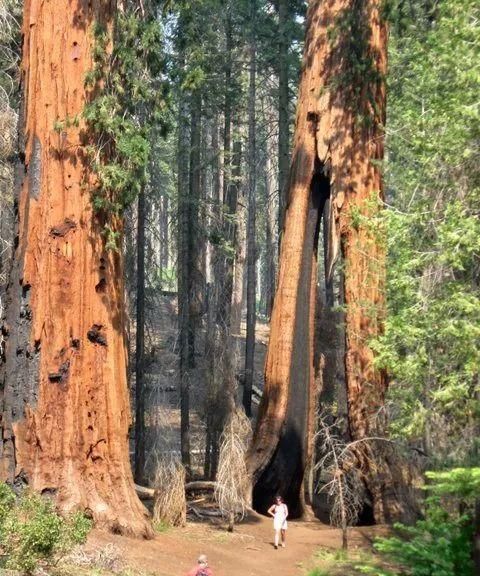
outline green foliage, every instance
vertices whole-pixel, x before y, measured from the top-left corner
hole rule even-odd
[[[170,530],[172,526],[168,523],[163,520],[157,520],[153,522],[153,526],[154,530],[157,534],[162,534],[166,533]]]
[[[390,570],[385,568],[370,564],[360,565],[356,566],[356,568],[360,574],[367,574],[371,576],[397,576],[398,574],[397,572],[393,572]]]
[[[0,530],[7,516],[15,504],[15,496],[12,490],[5,484],[1,482],[0,487]]]
[[[118,235],[115,231],[115,220],[136,197],[147,181],[153,131],[164,133],[167,128],[167,109],[168,85],[164,78],[163,40],[161,24],[155,17],[143,19],[135,13],[126,12],[117,14],[112,49],[108,31],[97,23],[94,28],[93,68],[86,75],[85,84],[95,95],[85,108],[83,114],[95,143],[88,148],[90,163],[97,179],[97,184],[93,194],[93,204],[95,209],[108,217],[112,222],[104,227],[108,248],[115,248],[118,244]]]
[[[158,268],[153,269],[151,274],[152,276],[151,280],[151,284],[154,290],[158,290],[175,291],[177,287],[177,272],[175,268]]]
[[[439,472],[431,472],[426,474],[433,483],[425,487],[432,495],[427,499],[425,519],[419,521],[413,526],[395,525],[396,536],[378,539],[375,544],[376,550],[384,557],[401,567],[401,573],[413,576],[473,576],[472,550],[473,512],[465,509],[461,514],[447,511],[446,503],[440,499],[440,495],[455,496],[455,501],[460,502],[480,497],[480,468],[456,469]],[[364,573],[376,575],[390,574],[366,564],[363,568]]]
[[[355,548],[347,552],[342,550],[322,549],[315,553],[314,559],[315,567],[308,571],[307,576],[339,576],[369,574],[372,576],[398,576],[398,570],[394,571],[390,570],[392,564],[387,564],[380,558],[378,554],[361,549]]]
[[[11,489],[6,484],[0,484],[0,564],[7,568],[29,573],[33,571],[40,561],[51,563],[70,550],[73,546],[84,542],[91,528],[91,521],[80,513],[74,513],[65,517],[58,516],[51,501],[32,492],[27,492],[17,499]]]
[[[472,0],[445,0],[435,5],[419,1],[406,5],[399,3],[390,8],[391,24],[388,127],[387,132],[388,160],[386,166],[387,200],[395,207],[387,211],[388,246],[387,283],[388,312],[385,335],[375,344],[379,365],[388,370],[393,379],[389,394],[392,407],[392,434],[420,446],[431,459],[431,464],[454,465],[479,462],[478,425],[480,413],[478,367],[480,363],[480,270],[478,264],[480,249],[480,182],[478,170],[480,123],[478,89],[480,52],[479,5]]]
[[[471,558],[471,547],[472,527],[464,516],[453,520],[440,506],[431,504],[426,519],[418,522],[413,528],[400,525],[394,526],[400,535],[378,540],[375,547],[380,553],[387,555],[407,569],[412,576],[473,576],[473,566]]]
[[[425,518],[419,521],[414,526],[394,525],[394,536],[376,539],[374,546],[375,552],[371,554],[354,550],[347,554],[323,549],[315,555],[315,567],[307,575],[343,576],[347,574],[366,574],[373,576],[473,576],[472,550],[473,518],[473,506],[459,507],[454,504],[473,502],[480,494],[480,468],[471,468],[427,473],[432,483],[425,487],[430,494],[427,499]]]
[[[320,568],[317,567],[309,571],[307,576],[329,576],[329,573],[326,571]]]
[[[433,494],[442,495],[453,495],[462,501],[471,502],[475,499],[480,497],[480,467],[474,468],[457,468],[445,471],[430,471],[426,473],[427,478],[432,481],[432,485],[427,487]]]

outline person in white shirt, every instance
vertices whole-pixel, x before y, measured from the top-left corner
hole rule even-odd
[[[275,549],[278,549],[280,537],[281,535],[281,546],[285,548],[286,540],[287,521],[288,513],[288,509],[281,496],[275,496],[275,502],[269,509],[267,513],[273,517],[274,531],[274,545]]]

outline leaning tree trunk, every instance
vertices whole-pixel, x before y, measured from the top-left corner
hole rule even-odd
[[[265,389],[256,430],[249,456],[249,469],[255,483],[253,504],[262,511],[278,491],[288,500],[293,516],[302,513],[302,482],[313,430],[314,398],[313,334],[315,266],[319,226],[325,202],[330,199],[328,276],[341,245],[345,261],[346,339],[346,376],[348,391],[350,433],[357,444],[357,461],[372,499],[376,521],[410,517],[403,500],[405,494],[390,489],[400,487],[401,476],[392,474],[393,454],[380,442],[372,448],[363,438],[384,434],[384,426],[379,416],[383,408],[386,385],[385,375],[375,368],[369,340],[381,332],[383,312],[384,257],[381,229],[377,222],[383,196],[379,163],[383,157],[383,139],[387,30],[380,16],[380,0],[336,0],[326,4],[321,0],[310,0],[307,18],[307,32],[298,105],[294,149],[290,174],[288,203],[280,257],[278,286],[272,315],[270,340],[265,369]]]
[[[58,0],[54,2],[27,0],[24,8],[22,77],[23,96],[21,152],[17,186],[17,219],[14,261],[9,284],[7,318],[3,330],[7,333],[1,419],[0,475],[17,486],[27,485],[38,492],[52,495],[61,510],[88,509],[98,525],[126,533],[149,535],[151,531],[146,519],[146,512],[135,493],[129,458],[128,434],[130,411],[126,377],[125,319],[122,258],[119,252],[106,250],[103,232],[105,223],[93,211],[90,195],[95,182],[87,161],[88,127],[81,120],[58,134],[54,128],[57,121],[81,116],[88,97],[84,84],[85,73],[92,68],[92,24],[97,21],[111,31],[115,4],[109,1]],[[120,224],[111,223],[120,232]]]

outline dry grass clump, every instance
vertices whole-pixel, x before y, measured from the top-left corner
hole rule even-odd
[[[99,569],[107,570],[111,572],[117,573],[122,571],[124,567],[122,556],[122,554],[119,548],[113,544],[110,543],[105,546],[97,549],[92,552],[86,552],[83,548],[79,547],[73,550],[73,552],[66,557],[65,562],[79,566],[84,566]]]
[[[185,482],[186,474],[184,466],[176,459],[158,461],[155,477],[155,490],[153,514],[154,525],[183,526],[186,524],[186,505]]]
[[[250,437],[252,432],[250,421],[242,410],[237,410],[230,417],[225,426],[220,439],[220,449],[219,462],[214,496],[222,514],[228,521],[228,531],[233,531],[234,522],[243,518],[249,503],[250,482],[248,476],[246,464],[246,454]]]

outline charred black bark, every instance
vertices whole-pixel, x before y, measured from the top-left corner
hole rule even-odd
[[[11,261],[5,299],[3,303],[6,313],[2,321],[2,335],[4,339],[1,351],[2,363],[0,389],[0,480],[15,483],[16,466],[15,443],[12,424],[24,418],[26,405],[36,407],[39,390],[39,372],[41,348],[41,341],[31,344],[32,322],[32,311],[30,305],[30,286],[23,283],[24,253],[25,241],[20,242],[19,233],[19,208],[20,194],[24,180],[28,179],[31,194],[38,198],[41,176],[41,143],[35,136],[31,156],[27,161],[24,151],[24,138],[20,134],[19,141],[21,148],[15,173],[14,202],[14,249]],[[28,228],[28,213],[25,213],[23,230],[25,234]],[[28,478],[22,474],[22,484],[28,483]]]

